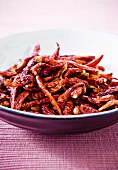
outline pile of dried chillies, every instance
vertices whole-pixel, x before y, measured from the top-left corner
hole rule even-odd
[[[105,70],[103,66],[98,65],[103,57],[102,54],[99,58],[95,58],[95,56],[85,56],[65,55],[61,56],[59,53],[60,49],[58,42],[57,44],[57,48],[54,54],[50,56],[45,55],[43,56],[39,55],[40,49],[40,45],[36,45],[32,55],[28,57],[23,60],[19,60],[19,62],[7,70],[0,72],[0,105],[23,111],[36,113],[40,113],[50,115],[73,115],[93,113],[113,109],[118,107],[118,79],[113,77],[112,73],[107,74],[101,73]]]

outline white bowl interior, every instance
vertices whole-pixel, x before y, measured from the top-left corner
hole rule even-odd
[[[0,70],[4,70],[8,68],[18,61],[19,58],[24,58],[31,54],[33,48],[35,44],[39,43],[41,46],[41,55],[44,54],[53,54],[56,48],[56,43],[57,41],[60,45],[61,51],[60,49],[60,54],[67,54],[88,55],[94,55],[97,57],[103,54],[104,56],[103,61],[102,59],[101,65],[104,65],[106,69],[106,72],[113,72],[114,76],[118,76],[117,70],[118,54],[118,38],[117,36],[99,32],[84,30],[45,30],[43,31],[37,31],[33,32],[21,33],[14,35],[9,36],[0,40]]]

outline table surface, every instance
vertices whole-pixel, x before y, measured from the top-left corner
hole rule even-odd
[[[118,169],[118,124],[115,124],[106,128],[89,133],[84,134],[68,135],[41,135],[37,132],[33,132],[15,127],[4,122],[0,120],[0,170],[16,170],[18,169],[23,170],[28,169],[35,170],[39,169],[56,170],[101,170],[111,170]],[[54,28],[74,28],[89,29],[99,31],[106,32],[118,35],[118,9],[117,11],[118,4],[118,0],[49,0],[22,0],[18,1],[14,0],[0,0],[0,36],[5,36],[19,32],[35,30],[47,29]]]

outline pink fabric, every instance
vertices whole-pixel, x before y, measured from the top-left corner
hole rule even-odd
[[[118,168],[118,126],[114,125],[101,130],[85,134],[69,135],[61,135],[57,136],[51,135],[40,135],[36,132],[32,132],[14,127],[5,123],[0,122],[0,140],[1,144],[0,163],[0,170],[7,170],[18,169],[23,170],[27,169],[36,170],[42,169],[51,170],[97,170],[114,170]]]
[[[44,170],[98,170],[102,169],[105,170],[113,170],[118,169],[118,124],[113,125],[104,129],[89,133],[85,134],[69,135],[40,135],[36,132],[33,132],[18,128],[8,124],[0,121],[0,170],[16,170],[18,169],[23,170],[28,169],[35,170],[39,169]],[[22,0],[18,1],[14,0],[0,0],[0,36],[16,33],[22,31],[26,31],[43,29],[58,28],[81,28],[107,32],[112,33],[118,35],[118,9],[117,11],[118,4],[118,0],[46,0]]]
[[[5,35],[13,33],[22,31],[35,30],[43,29],[56,28],[80,28],[89,29],[107,32],[115,34],[118,34],[118,9],[117,11],[118,5],[118,1],[116,0],[19,0],[21,1],[13,0],[0,0],[0,35]]]

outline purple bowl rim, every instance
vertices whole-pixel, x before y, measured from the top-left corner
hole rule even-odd
[[[38,118],[47,119],[78,119],[89,118],[94,117],[105,116],[111,114],[118,114],[118,108],[107,111],[100,112],[96,113],[85,114],[75,115],[45,115],[40,113],[38,114],[27,112],[22,111],[9,108],[8,108],[4,106],[0,106],[0,112],[1,110],[6,112],[12,114],[20,115],[26,117]]]

